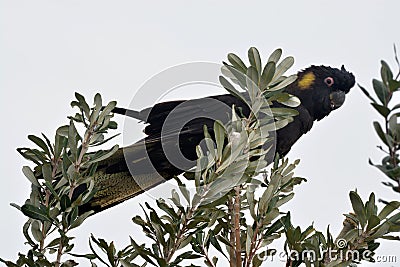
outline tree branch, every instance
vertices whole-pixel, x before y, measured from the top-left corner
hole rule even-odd
[[[240,186],[236,186],[234,189],[235,191],[235,195],[234,200],[235,198],[234,205],[234,221],[235,245],[235,249],[236,267],[238,267],[242,266],[241,250],[241,243],[240,222],[240,213],[241,205],[240,190]]]

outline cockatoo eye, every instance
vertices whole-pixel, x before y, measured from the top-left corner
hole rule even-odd
[[[324,79],[325,84],[329,86],[330,88],[334,83],[334,79],[332,77],[328,77]]]

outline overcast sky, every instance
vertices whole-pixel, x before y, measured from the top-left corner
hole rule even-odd
[[[371,79],[379,76],[380,60],[384,59],[394,68],[393,42],[400,48],[399,1],[266,1],[260,2],[204,1],[22,1],[0,0],[0,75],[2,127],[1,150],[2,183],[0,197],[1,224],[0,231],[1,241],[0,257],[15,260],[18,251],[27,252],[21,229],[26,218],[8,204],[12,202],[23,204],[31,189],[20,168],[28,163],[15,151],[17,147],[31,146],[26,135],[45,133],[52,137],[56,128],[67,122],[66,116],[73,112],[69,104],[77,90],[90,101],[96,92],[100,92],[106,101],[117,100],[120,106],[128,106],[137,90],[150,78],[168,67],[187,62],[202,61],[221,63],[231,51],[245,59],[249,46],[256,46],[265,59],[275,48],[282,47],[285,55],[295,56],[295,64],[291,74],[314,63],[339,67],[343,64],[355,74],[358,83],[371,89]],[[379,142],[372,128],[372,121],[380,118],[356,86],[348,95],[344,106],[322,121],[315,123],[313,129],[295,145],[289,155],[290,159],[302,158],[296,174],[307,178],[308,182],[296,188],[295,199],[283,208],[291,210],[294,223],[305,227],[314,222],[315,227],[324,232],[328,224],[335,236],[341,228],[344,214],[351,211],[348,192],[357,188],[364,201],[373,190],[379,198],[390,200],[400,197],[380,183],[387,179],[374,168],[368,165],[368,157],[377,162],[383,156],[376,148]],[[128,234],[144,242],[140,229],[132,224],[130,219],[137,213],[141,214],[139,203],[152,200],[145,194],[93,217],[72,234],[76,236],[77,252],[89,252],[87,242],[90,233],[116,242],[120,248],[129,243]],[[400,262],[399,243],[383,241],[378,255],[397,255]],[[199,97],[202,93],[194,90],[185,96]],[[138,124],[134,136],[140,137],[142,126]],[[397,264],[380,263],[375,266],[393,266]],[[283,266],[280,262],[275,262],[267,266]],[[122,131],[123,119],[118,118]],[[115,141],[122,144],[122,137]]]

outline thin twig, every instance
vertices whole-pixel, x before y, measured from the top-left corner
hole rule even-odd
[[[388,141],[387,148],[388,146],[390,160],[393,166],[393,168],[396,168],[398,164],[397,159],[396,152],[396,144],[392,144],[394,145],[392,147]],[[389,121],[387,117],[385,117],[385,126],[386,134],[389,135]],[[398,184],[398,188],[400,188],[400,177],[398,177],[397,180]]]
[[[185,216],[184,221],[182,227],[179,231],[176,238],[177,239],[175,243],[174,244],[173,248],[168,251],[165,258],[166,262],[169,263],[169,262],[172,258],[174,254],[177,250],[181,244],[184,239],[184,236],[188,229],[187,228],[188,223],[192,218],[192,217],[196,210],[198,206],[199,205],[191,207],[187,214]]]
[[[46,239],[45,230],[45,223],[43,220],[42,225],[42,227],[41,232],[43,237],[41,241],[40,242],[39,249],[42,253],[43,252],[45,239]],[[45,202],[44,204],[46,208],[48,207],[49,203],[50,196],[50,192],[49,189],[46,189],[45,192]]]
[[[235,243],[235,237],[233,228],[234,222],[234,217],[233,215],[234,211],[233,206],[233,202],[231,197],[228,197],[228,213],[230,216],[231,224],[230,224],[232,228],[230,232],[229,233],[229,240],[230,244],[229,253],[229,257],[230,267],[235,267],[235,255],[234,251]]]
[[[82,148],[79,156],[75,164],[75,168],[76,172],[79,172],[82,162],[84,156],[87,152],[89,148],[90,141],[94,133],[94,130],[96,123],[89,128],[85,134],[84,140],[83,140],[82,144]]]
[[[262,225],[262,224],[261,220],[257,222],[256,227],[254,231],[253,237],[251,243],[250,251],[249,255],[247,255],[246,267],[250,267],[252,260],[255,255],[255,254],[258,249],[259,241],[261,240],[257,240],[257,238],[260,228]]]
[[[292,267],[293,261],[289,258],[288,258],[286,263],[286,267]]]
[[[236,267],[238,267],[242,266],[241,249],[241,243],[240,222],[240,211],[241,205],[240,190],[240,186],[237,186],[233,189],[235,189],[235,195],[234,200],[235,198],[234,205],[234,221],[235,241],[235,249]]]
[[[86,130],[85,136],[82,142],[82,150],[81,148],[80,154],[74,165],[75,167],[75,172],[79,174],[83,159],[89,148],[89,145],[94,133],[94,129],[96,124],[94,123],[91,127]],[[57,251],[57,256],[55,264],[55,267],[59,267],[61,263],[61,258],[63,254],[63,250],[64,248],[62,240],[63,239],[61,236]],[[70,181],[69,199],[72,199],[74,191],[76,187],[76,185],[75,181]],[[66,235],[69,229],[62,226],[62,232]]]
[[[396,45],[394,43],[394,48],[395,60],[398,66],[399,70],[395,78],[396,81],[400,76],[400,62],[398,58],[397,53]]]
[[[60,160],[60,158],[54,159],[54,157],[51,161],[52,168],[52,172],[51,177],[53,181],[57,173]],[[46,238],[45,227],[45,222],[42,223],[42,228],[41,230],[43,238],[40,242],[40,246],[39,247],[40,251],[43,251],[44,247],[44,243]],[[48,207],[50,199],[51,193],[49,189],[46,189],[45,192],[45,204],[44,202],[45,207]]]
[[[205,246],[201,246],[201,249],[206,261],[209,265],[210,266],[214,267],[216,266],[209,257],[207,250],[203,247]]]

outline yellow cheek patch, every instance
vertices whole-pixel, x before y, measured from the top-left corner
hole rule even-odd
[[[305,90],[303,89],[308,89],[314,82],[316,77],[315,76],[313,72],[309,72],[305,74],[304,74],[302,78],[298,81],[298,85],[300,89]]]

